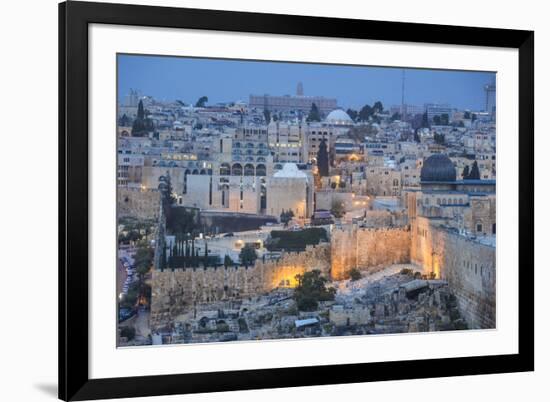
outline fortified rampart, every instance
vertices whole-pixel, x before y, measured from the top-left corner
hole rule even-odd
[[[494,245],[486,244],[458,233],[446,227],[438,225],[437,221],[428,218],[418,217],[411,234],[412,236],[411,261],[423,267],[426,273],[433,273],[438,277],[447,280],[453,293],[457,298],[461,313],[466,320],[470,328],[496,328],[496,272],[495,249]]]
[[[332,261],[331,274],[332,278],[336,280],[344,279],[349,275],[349,271],[354,268],[361,270],[374,270],[387,265],[410,262],[410,231],[406,228],[360,228],[354,225],[348,228],[333,230],[331,236],[331,257]]]
[[[119,217],[125,217],[129,216],[141,219],[155,219],[159,217],[160,195],[159,191],[147,190],[143,191],[140,189],[117,187],[117,213]]]
[[[153,270],[152,280],[151,327],[164,325],[190,309],[196,303],[236,299],[257,295],[279,287],[292,287],[296,285],[295,276],[315,269],[319,270],[327,277],[330,273],[330,244],[322,243],[316,246],[308,246],[304,252],[296,253],[284,253],[280,259],[262,262],[259,258],[254,266],[247,268],[243,266],[175,269]]]
[[[390,228],[360,228],[355,225],[332,230],[330,243],[321,243],[315,246],[308,246],[304,252],[285,253],[277,260],[257,260],[254,266],[195,268],[154,270],[152,283],[151,324],[153,328],[172,322],[177,316],[186,312],[196,303],[237,299],[254,296],[279,287],[292,287],[296,285],[295,276],[318,268],[325,276],[338,280],[348,277],[351,269],[356,268],[363,271],[375,271],[387,265],[413,262],[423,267],[426,274],[434,273],[436,277],[448,280],[450,289],[457,298],[459,309],[470,328],[494,328],[496,324],[496,298],[495,247],[457,233],[433,219],[418,217],[410,227]]]

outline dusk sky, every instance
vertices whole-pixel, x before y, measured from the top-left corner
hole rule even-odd
[[[191,104],[204,95],[208,96],[210,104],[240,100],[248,101],[249,94],[294,95],[299,81],[303,83],[304,95],[332,97],[337,98],[340,108],[358,108],[380,100],[386,108],[401,103],[401,82],[402,70],[397,68],[308,64],[298,63],[264,62],[195,58],[119,55],[118,95],[121,102],[131,88],[137,89],[144,95],[150,95],[157,99],[172,101],[177,99]],[[450,103],[453,108],[480,110],[484,108],[484,85],[494,82],[495,73],[410,69],[406,69],[405,103],[421,106],[425,103]]]

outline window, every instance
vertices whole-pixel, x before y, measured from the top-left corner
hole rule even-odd
[[[483,229],[482,224],[478,223],[477,226],[476,230],[478,231],[476,232],[482,232]]]

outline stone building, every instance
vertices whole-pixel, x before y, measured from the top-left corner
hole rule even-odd
[[[401,172],[395,168],[386,166],[369,166],[366,170],[366,176],[367,194],[374,196],[400,196],[401,192]]]
[[[313,213],[313,192],[314,190],[313,177],[303,171],[299,170],[296,164],[286,163],[281,170],[276,172],[273,176],[267,179],[267,205],[266,214],[278,217],[284,211],[293,210],[295,218],[309,218]]]

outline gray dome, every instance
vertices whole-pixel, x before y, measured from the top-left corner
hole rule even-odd
[[[456,170],[451,160],[445,154],[433,154],[424,161],[421,171],[421,182],[433,182],[456,181]]]

